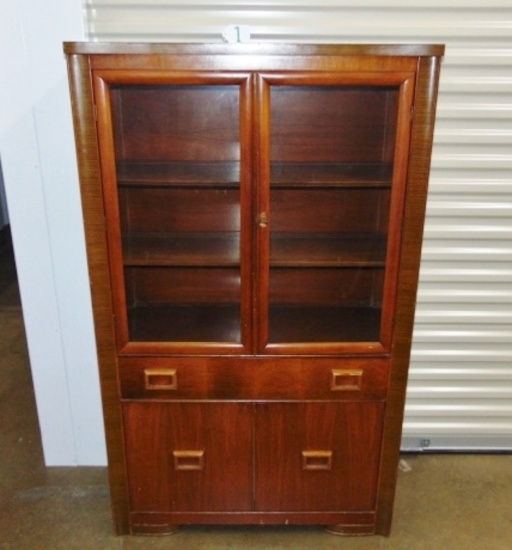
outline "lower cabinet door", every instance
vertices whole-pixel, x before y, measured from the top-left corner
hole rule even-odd
[[[275,403],[256,405],[256,484],[256,509],[261,511],[370,511],[375,509],[375,493],[380,455],[383,409],[383,404],[379,402],[316,402],[312,403]]]
[[[253,497],[253,444],[254,404],[233,403],[197,403],[129,402],[123,404],[123,408],[129,487],[132,511],[157,511],[161,512],[184,511],[244,511],[252,509]]]

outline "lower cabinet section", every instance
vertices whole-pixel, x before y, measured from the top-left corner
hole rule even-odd
[[[154,532],[157,525],[162,525],[162,531],[174,523],[298,523],[345,524],[355,532],[371,532],[375,508],[375,498],[379,464],[383,408],[383,402],[270,402],[264,403],[236,402],[132,402],[123,403],[132,526],[135,532]]]

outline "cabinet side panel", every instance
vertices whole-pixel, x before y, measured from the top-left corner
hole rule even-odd
[[[402,244],[399,269],[393,354],[389,393],[384,428],[382,458],[378,496],[376,533],[386,535],[390,533],[397,473],[408,370],[413,328],[416,297],[430,165],[440,64],[440,58],[419,58],[415,96],[414,117],[412,124],[406,200],[404,212]]]
[[[99,365],[105,429],[106,431],[111,499],[116,532],[120,534],[128,533],[128,503],[125,473],[125,462],[117,377],[114,335],[112,323],[112,304],[101,183],[98,148],[88,56],[70,55],[68,59],[69,83],[72,101],[73,118],[86,240],[87,253],[94,317],[97,350]]]

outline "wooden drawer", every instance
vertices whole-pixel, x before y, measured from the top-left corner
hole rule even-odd
[[[382,399],[386,397],[390,359],[313,358],[174,358],[122,357],[118,359],[122,399],[215,400],[309,400]]]

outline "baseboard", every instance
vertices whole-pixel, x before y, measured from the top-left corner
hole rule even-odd
[[[472,454],[481,453],[512,453],[512,440],[509,434],[504,434],[499,436],[493,435],[461,435],[441,436],[434,434],[427,434],[422,437],[404,436],[402,440],[401,449],[402,453],[468,453]]]

